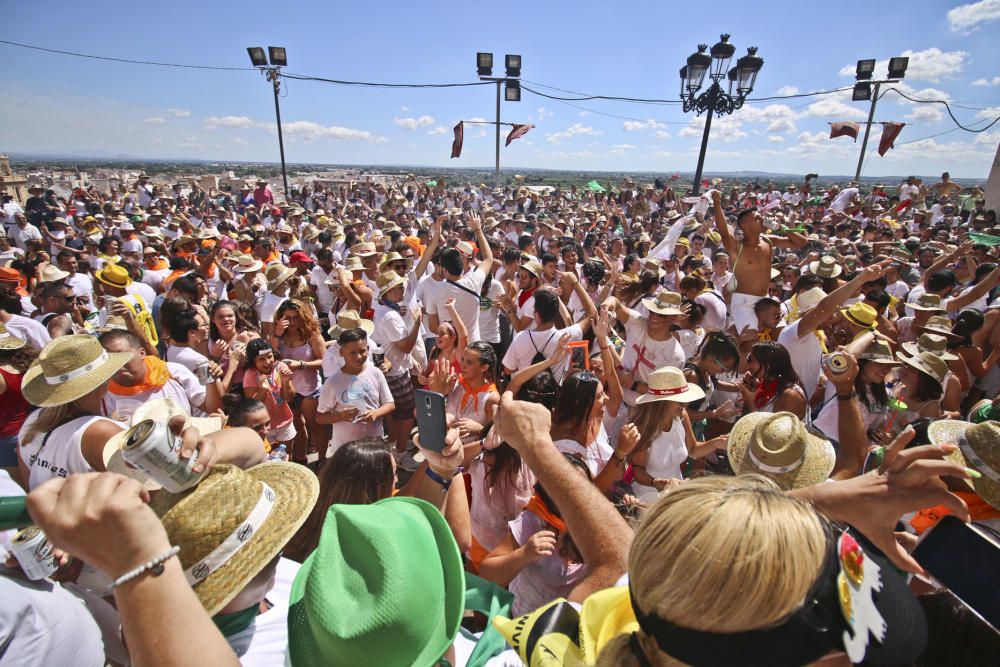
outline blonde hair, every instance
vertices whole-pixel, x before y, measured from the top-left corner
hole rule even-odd
[[[671,402],[664,400],[640,404],[635,407],[629,420],[636,426],[640,434],[640,439],[635,448],[635,452],[645,451],[652,443],[666,428],[668,424],[668,414],[671,409]]]
[[[819,575],[827,552],[826,525],[812,507],[788,496],[769,480],[755,475],[732,477],[716,476],[689,480],[663,498],[647,512],[631,546],[628,567],[635,604],[645,612],[690,629],[723,633],[734,633],[774,625],[800,608]],[[629,646],[629,635],[621,635],[606,646],[599,657],[598,667],[630,667],[639,665]],[[683,664],[662,652],[653,637],[637,631],[639,641],[653,665],[668,666]]]
[[[78,410],[73,401],[62,405],[43,408],[39,411],[39,415],[35,420],[24,432],[22,442],[27,443],[32,441],[40,435],[47,433]]]

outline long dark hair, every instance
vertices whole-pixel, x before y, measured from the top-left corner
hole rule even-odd
[[[855,381],[855,388],[858,398],[869,412],[873,412],[886,407],[889,400],[887,390],[884,382],[874,383],[869,383],[865,382],[862,376],[865,368],[869,363],[875,363],[869,359],[858,359],[859,369]]]
[[[947,346],[952,349],[973,346],[972,335],[984,325],[985,319],[981,313],[972,309],[967,309],[960,312],[956,318],[952,331],[954,335],[963,337],[951,343]]]
[[[735,338],[727,333],[719,331],[714,331],[706,334],[697,352],[697,356],[703,359],[709,356],[722,361],[730,361],[734,364],[738,363],[740,356],[740,351],[739,346]]]
[[[553,425],[558,424],[569,426],[576,430],[583,426],[589,418],[596,399],[597,389],[599,381],[596,375],[589,371],[578,371],[571,374],[564,382],[560,391],[553,413]]]
[[[763,380],[768,381],[777,380],[781,389],[800,384],[800,380],[792,365],[789,353],[785,347],[772,341],[758,342],[751,348],[750,355],[763,366]]]
[[[39,355],[40,350],[30,345],[26,345],[18,349],[14,350],[0,349],[0,365],[8,365],[13,367],[18,370],[21,374],[25,373]]]
[[[393,488],[393,470],[389,445],[376,438],[366,438],[343,444],[323,466],[318,475],[320,484],[319,498],[308,518],[285,549],[285,554],[301,562],[316,548],[328,510],[333,504],[369,504],[391,496]]]
[[[639,275],[638,280],[627,284],[619,289],[618,293],[618,297],[622,304],[628,307],[632,307],[642,297],[646,296],[655,286],[659,284],[659,274],[644,270]]]
[[[495,382],[497,377],[497,361],[495,349],[488,342],[480,341],[468,343],[467,348],[473,351],[478,355],[480,365],[489,365],[489,369],[485,372],[484,376],[487,382]]]

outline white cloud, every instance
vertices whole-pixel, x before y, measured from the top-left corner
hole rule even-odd
[[[229,116],[217,117],[213,116],[205,119],[203,124],[210,129],[214,129],[220,127],[228,127],[232,128],[245,129],[257,126],[259,125],[248,117],[242,116]]]
[[[167,115],[177,118],[187,117],[191,116],[191,112],[188,110],[180,108],[168,108],[166,111]]]
[[[630,150],[636,148],[636,145],[626,144],[617,144],[610,147],[613,150]]]
[[[803,116],[824,118],[826,117],[849,118],[865,118],[866,114],[857,108],[833,99],[823,99],[809,105],[803,113]]]
[[[409,130],[415,130],[417,127],[433,125],[435,121],[433,117],[427,115],[423,115],[418,118],[394,118],[393,122],[397,125]]]
[[[295,137],[307,142],[320,138],[329,138],[337,140],[362,140],[371,143],[386,143],[389,139],[375,135],[368,131],[336,126],[326,126],[310,121],[295,121],[288,123],[283,123],[282,127],[285,134]]]
[[[914,120],[934,122],[938,122],[944,118],[944,112],[935,106],[927,105],[922,105],[918,107],[911,113],[906,116],[907,119]]]
[[[143,120],[144,123],[149,124],[160,124],[165,123],[165,118],[161,117],[148,117]]]
[[[997,131],[981,133],[976,136],[974,143],[978,145],[985,145],[991,148],[995,147],[1000,141],[1000,130]]]
[[[591,115],[591,112],[587,110],[583,110],[583,111],[578,112],[578,116],[581,117],[585,117]]]
[[[901,55],[909,58],[908,65],[905,75],[908,80],[922,80],[937,83],[943,78],[947,78],[962,71],[969,57],[969,53],[964,51],[943,52],[938,47],[933,47],[917,52],[910,50],[903,51]],[[885,75],[888,70],[888,59],[877,61],[875,68],[875,76],[879,78]],[[851,64],[843,67],[838,74],[842,76],[854,77],[856,73],[856,64]]]
[[[991,79],[981,78],[971,82],[971,86],[1000,86],[1000,76],[996,76]]]
[[[442,135],[447,133],[448,129],[442,126],[437,127],[428,131],[427,134],[432,135]]]
[[[784,132],[791,133],[797,130],[795,123],[789,119],[775,119],[767,126],[767,132],[771,133],[780,132]]]
[[[662,130],[658,130],[653,133],[654,138],[662,140],[669,139],[671,135],[666,131]]]
[[[947,15],[951,30],[955,32],[968,33],[978,29],[978,24],[1000,19],[1000,0],[981,0],[977,2],[963,5],[950,9]]]
[[[238,136],[234,137],[231,137],[231,141],[236,144],[243,145],[249,145],[249,142],[243,137]]]
[[[585,126],[580,123],[575,123],[563,131],[549,134],[546,137],[546,141],[559,145],[562,141],[577,135],[597,136],[605,134],[603,131],[597,130],[590,126]]]
[[[785,85],[778,89],[775,94],[778,96],[791,95],[797,95],[800,91],[799,87],[789,85]]]
[[[1000,106],[994,106],[983,109],[976,114],[976,118],[994,118],[1000,115]]]
[[[783,137],[775,135],[769,135],[767,140],[773,143],[782,143],[786,140]]]
[[[546,117],[550,117],[554,115],[554,112],[548,111],[544,106],[537,109],[537,113],[539,122],[544,121]]]
[[[659,123],[653,119],[648,119],[644,121],[625,121],[622,128],[626,131],[634,131],[648,129],[666,129],[667,126],[663,123]]]
[[[741,121],[731,117],[713,119],[710,138],[719,140],[726,143],[730,143],[749,136],[747,132],[743,131]],[[704,117],[696,117],[686,126],[678,132],[678,136],[687,137],[694,137],[702,135],[705,123]]]
[[[409,112],[410,110],[411,109],[407,106],[401,106],[400,109],[403,112]]]

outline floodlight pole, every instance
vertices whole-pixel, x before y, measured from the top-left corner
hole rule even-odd
[[[290,200],[290,192],[288,184],[285,157],[284,151],[279,99],[280,85],[280,71],[278,67],[271,66],[266,69],[266,75],[268,80],[272,82],[274,98],[279,145],[284,191],[286,200]]]
[[[501,80],[496,81],[496,116],[495,139],[495,187],[499,189],[501,187],[500,164],[500,140],[501,106]]]
[[[869,137],[880,88],[882,81],[877,81],[874,85],[869,114],[857,167],[854,181],[860,184],[860,178]]]

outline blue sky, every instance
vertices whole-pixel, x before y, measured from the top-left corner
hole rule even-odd
[[[590,93],[649,98],[677,98],[679,68],[699,42],[714,43],[722,32],[731,32],[738,56],[755,44],[765,62],[752,97],[831,89],[852,84],[857,59],[911,55],[904,90],[972,107],[954,110],[964,124],[1000,115],[1000,0],[967,3],[942,1],[807,3],[538,2],[527,5],[438,2],[325,3],[244,1],[240,3],[175,1],[154,5],[90,2],[83,13],[45,3],[20,3],[7,11],[0,39],[71,51],[134,59],[241,67],[249,66],[245,46],[285,45],[291,73],[343,79],[394,82],[474,82],[476,51],[492,51],[500,65],[506,52],[522,54],[525,85],[557,95],[566,95],[537,84]],[[141,66],[75,58],[0,45],[5,95],[0,96],[0,152],[78,153],[98,150],[144,157],[278,160],[270,85],[256,72],[205,71]],[[493,128],[468,125],[462,158],[450,161],[451,127],[459,120],[494,118],[494,89],[489,86],[449,89],[366,89],[292,80],[281,103],[289,162],[487,166],[493,163]],[[592,101],[567,104],[523,92],[522,102],[503,104],[503,121],[535,123],[535,130],[501,151],[504,167],[674,171],[695,169],[703,119],[671,106]],[[868,103],[851,103],[849,91],[835,95],[751,103],[730,117],[714,120],[705,170],[753,170],[853,174],[860,146],[847,138],[828,140],[829,121],[866,119]],[[949,169],[954,176],[985,177],[1000,140],[1000,124],[979,135],[958,131],[911,144],[899,144],[954,128],[942,105],[912,105],[891,93],[880,101],[875,120],[907,121],[894,151],[878,158],[876,129],[864,171],[866,175],[936,174]]]

